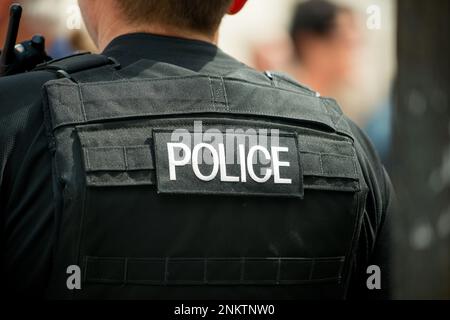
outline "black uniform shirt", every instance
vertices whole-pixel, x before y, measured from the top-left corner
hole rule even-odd
[[[53,73],[46,71],[37,71],[0,79],[0,207],[2,270],[4,295],[13,295],[42,296],[47,284],[50,274],[55,231],[52,182],[51,173],[51,159],[44,128],[41,95],[42,84],[56,77]],[[388,256],[389,242],[388,221],[392,215],[393,193],[389,180],[372,146],[360,129],[349,121],[350,125],[360,147],[358,156],[370,190],[362,225],[359,243],[349,297],[364,297],[369,293],[366,287],[366,267],[370,264],[380,265],[382,272],[382,295],[386,297],[388,281],[389,265]],[[202,69],[221,74],[242,66],[242,64],[222,52],[215,46],[206,42],[145,34],[131,34],[115,38],[105,50],[103,54],[115,58],[124,68],[141,59],[147,59],[169,63],[196,71]]]

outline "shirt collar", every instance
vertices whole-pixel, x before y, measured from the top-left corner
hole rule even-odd
[[[103,52],[104,55],[111,56],[115,58],[124,66],[128,65],[138,60],[143,59],[155,60],[169,63],[180,64],[188,63],[193,60],[203,59],[212,60],[220,51],[214,44],[203,41],[143,33],[133,33],[119,36],[110,42]]]

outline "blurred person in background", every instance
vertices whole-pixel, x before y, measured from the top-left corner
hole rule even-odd
[[[325,96],[334,96],[352,77],[355,66],[355,57],[360,47],[361,40],[357,25],[357,18],[350,8],[337,5],[327,1],[319,0],[311,0],[297,4],[290,29],[290,33],[294,49],[295,68],[292,72],[299,82],[305,84]]]
[[[92,42],[88,37],[86,33],[79,30],[72,30],[67,34],[61,35],[56,38],[51,47],[49,47],[49,54],[52,58],[57,59],[65,57],[78,52],[96,52],[97,50]]]
[[[383,163],[386,165],[389,171],[391,156],[392,132],[392,98],[389,94],[381,103],[374,108],[375,112],[372,113],[365,123],[363,129],[367,134],[377,150]]]
[[[358,18],[356,13],[349,7],[338,5],[332,2],[321,0],[310,0],[297,5],[290,28],[290,34],[294,51],[294,66],[291,72],[297,80],[325,96],[339,97],[340,93],[352,87],[351,83],[354,79],[357,66],[357,56],[360,52],[362,41],[361,35],[358,25]],[[382,160],[386,164],[389,157],[391,134],[391,107],[390,100],[387,96],[365,122],[364,129],[375,146]],[[342,110],[346,111],[345,104]]]

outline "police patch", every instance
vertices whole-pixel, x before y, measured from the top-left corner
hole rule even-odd
[[[155,159],[158,193],[242,195],[293,197],[303,198],[303,176],[296,134],[281,134],[269,137],[258,134],[238,133],[223,133],[215,135],[214,139],[204,139],[201,133],[185,132],[181,140],[179,135],[174,136],[173,132],[161,130],[154,130],[153,137],[155,152]]]

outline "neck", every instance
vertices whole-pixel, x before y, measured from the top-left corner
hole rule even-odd
[[[218,36],[217,31],[214,35],[210,35],[188,30],[182,30],[174,27],[157,24],[135,26],[124,23],[116,19],[113,23],[99,23],[98,28],[98,36],[97,41],[98,48],[102,51],[113,39],[125,34],[136,33],[149,33],[159,35],[177,37],[187,39],[204,41],[210,43],[217,44]]]

